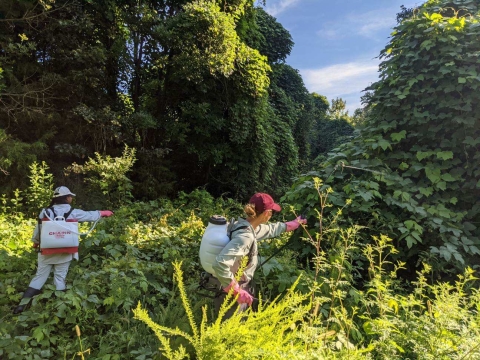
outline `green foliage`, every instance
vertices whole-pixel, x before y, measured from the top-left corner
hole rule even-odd
[[[30,167],[30,185],[23,195],[26,196],[25,202],[28,208],[28,212],[32,217],[36,217],[39,208],[43,208],[48,206],[51,200],[54,188],[53,181],[53,175],[49,171],[49,167],[44,161],[40,164],[34,161]]]
[[[345,109],[346,105],[345,101],[340,98],[332,99],[331,106],[324,96],[312,92],[311,97],[313,104],[313,109],[312,114],[314,118],[313,124],[311,130],[308,134],[308,140],[310,144],[311,152],[312,165],[309,169],[314,168],[323,162],[330,151],[341,144],[350,140],[353,134],[354,129],[352,125],[354,125],[354,120],[350,117]]]
[[[249,46],[259,50],[260,53],[268,58],[269,63],[273,64],[278,63],[284,63],[286,58],[290,53],[294,44],[291,35],[281,24],[277,22],[275,18],[268,14],[263,8],[258,7],[253,10],[254,21],[248,29],[248,35],[245,36],[245,40]]]
[[[346,109],[346,102],[341,98],[335,98],[337,99],[332,99],[330,108],[328,110],[328,115],[333,118],[341,118],[345,116],[347,116],[348,112]]]
[[[101,152],[103,155],[106,151],[108,146],[119,142],[121,134],[121,115],[115,112],[108,106],[102,109],[97,109],[81,104],[74,109],[75,114],[83,118],[92,131],[94,149],[97,153]]]
[[[312,265],[299,272],[301,266],[289,255],[275,257],[276,263],[260,279],[262,288],[272,290],[267,299],[261,291],[259,311],[237,314],[225,322],[212,316],[211,302],[195,293],[199,271],[198,252],[207,214],[219,213],[230,217],[240,210],[240,205],[229,200],[215,199],[203,190],[183,194],[174,202],[160,200],[143,203],[135,202],[115,210],[115,216],[102,220],[92,234],[80,242],[80,263],[73,263],[67,278],[67,292],[57,292],[49,282],[22,314],[13,316],[10,310],[17,304],[35,269],[36,253],[30,246],[34,220],[25,220],[22,214],[0,214],[0,291],[5,295],[0,298],[0,357],[30,359],[40,358],[49,359],[80,357],[102,359],[210,358],[374,359],[396,358],[439,359],[474,359],[480,356],[478,305],[480,300],[472,270],[468,269],[455,283],[428,284],[429,266],[419,273],[410,292],[404,290],[396,273],[405,265],[393,261],[396,250],[391,239],[383,235],[374,237],[371,243],[361,247],[355,239],[363,229],[345,226],[343,215],[351,204],[329,216],[326,211],[335,194],[317,179],[314,185],[317,192],[313,199],[318,226],[309,225],[306,240],[314,249]],[[369,272],[362,283],[358,282],[359,260]],[[261,254],[267,257],[275,249],[261,244]],[[236,304],[235,299],[229,296],[221,312]]]
[[[454,284],[446,283],[428,284],[426,277],[431,270],[430,266],[424,264],[424,268],[417,273],[418,278],[411,294],[399,294],[394,292],[396,273],[405,263],[396,264],[394,271],[388,274],[381,263],[388,265],[387,256],[396,252],[388,237],[375,238],[376,246],[368,246],[364,251],[370,263],[370,281],[367,285],[370,301],[365,302],[366,312],[360,317],[365,320],[363,327],[368,337],[372,340],[374,358],[393,358],[397,357],[408,358],[435,359],[474,359],[480,356],[478,311],[473,309],[478,308],[479,294],[478,289],[471,287],[470,283],[477,280],[469,267],[463,275],[459,275]]]
[[[21,190],[17,187],[13,192],[13,196],[7,197],[7,194],[3,194],[1,199],[0,212],[4,214],[12,213],[21,215],[25,214],[29,217],[36,218],[39,209],[48,206],[52,198],[54,183],[53,176],[49,171],[49,166],[43,161],[40,165],[35,160],[29,167],[31,173],[27,176],[30,180],[30,184],[26,190]]]
[[[68,170],[74,173],[85,175],[84,181],[88,184],[89,193],[88,197],[100,202],[104,197],[107,205],[116,207],[128,202],[132,199],[132,187],[131,180],[125,175],[131,170],[136,159],[135,155],[136,149],[125,146],[122,156],[113,158],[109,155],[105,156],[95,153],[95,159],[89,158],[83,165],[73,164]]]
[[[117,209],[114,217],[102,220],[91,235],[80,242],[80,261],[71,265],[67,281],[68,290],[64,293],[55,291],[49,280],[40,295],[34,298],[29,308],[17,318],[11,316],[11,307],[20,301],[21,292],[25,290],[36,267],[36,253],[31,247],[30,238],[35,224],[33,220],[26,220],[20,215],[0,215],[0,264],[3,270],[0,276],[0,290],[5,295],[0,301],[0,310],[3,319],[0,326],[0,357],[23,358],[33,358],[37,356],[54,359],[73,356],[79,347],[72,339],[75,323],[82,329],[82,340],[84,349],[90,348],[92,356],[99,358],[126,358],[133,359],[139,356],[153,357],[158,356],[158,346],[142,324],[132,323],[131,308],[139,301],[158,310],[155,321],[166,321],[169,326],[188,326],[188,320],[175,304],[177,300],[171,296],[173,268],[169,264],[177,258],[192,259],[185,270],[188,280],[186,287],[193,289],[199,274],[198,254],[201,235],[206,223],[190,211],[201,206],[206,213],[221,213],[218,208],[229,201],[215,200],[205,193],[198,192],[190,196],[185,193],[184,200],[174,205],[169,201],[136,203]],[[194,299],[203,304],[204,300],[193,294]]]
[[[309,158],[309,148],[305,136],[309,131],[312,120],[301,77],[286,67],[276,75],[272,75],[272,64],[283,64],[293,45],[291,37],[286,29],[251,0],[197,1],[96,2],[83,0],[78,3],[60,0],[41,6],[30,1],[7,0],[0,4],[0,11],[4,16],[0,24],[0,46],[7,51],[0,61],[2,100],[0,106],[0,144],[0,169],[10,174],[1,185],[2,192],[11,194],[16,187],[23,188],[29,165],[34,161],[46,161],[57,179],[67,184],[71,179],[63,176],[63,170],[74,162],[80,164],[96,155],[117,157],[125,144],[135,149],[137,160],[133,168],[134,196],[138,199],[153,199],[163,196],[173,196],[179,191],[190,191],[202,186],[219,196],[224,193],[242,200],[258,190],[283,192],[300,167],[305,168]]]
[[[189,64],[187,80],[196,82],[201,79],[202,73],[206,70],[215,75],[231,76],[235,68],[236,51],[240,44],[235,29],[235,21],[234,17],[220,10],[219,5],[213,1],[208,1],[200,0],[187,3],[184,7],[184,12],[175,18],[171,25],[173,34],[173,46],[181,50],[174,59],[174,66],[187,63]],[[180,73],[177,76],[187,75]]]
[[[169,359],[183,359],[192,355],[199,359],[253,358],[257,357],[305,359],[364,359],[407,358],[430,359],[473,359],[480,355],[478,328],[478,314],[476,309],[479,299],[479,291],[466,292],[468,282],[475,280],[470,269],[461,277],[455,286],[444,283],[428,286],[424,275],[430,270],[420,273],[412,294],[393,293],[394,289],[398,291],[396,273],[404,264],[395,265],[391,271],[389,256],[395,252],[391,239],[382,235],[363,250],[369,266],[370,281],[365,284],[366,292],[356,291],[341,275],[342,271],[350,272],[344,265],[343,260],[350,261],[347,250],[338,252],[348,256],[342,259],[334,257],[329,261],[318,262],[317,266],[324,269],[328,262],[333,273],[321,275],[318,279],[329,290],[324,293],[330,297],[312,297],[295,289],[300,279],[296,280],[286,294],[266,304],[261,303],[257,312],[236,313],[232,318],[223,322],[221,313],[215,321],[208,321],[207,308],[203,307],[199,325],[187,296],[180,263],[174,263],[176,280],[184,308],[188,316],[190,327],[187,331],[152,321],[148,311],[139,304],[134,311],[135,317],[145,323],[155,334],[162,345],[161,349],[162,355]],[[188,342],[184,345],[175,346],[171,341],[181,336]],[[225,310],[237,304],[228,297],[222,307]],[[347,294],[357,301],[353,307],[344,301]],[[330,308],[322,309],[319,305],[322,301],[330,304]],[[322,290],[320,285],[311,294]]]
[[[346,212],[355,222],[369,227],[372,231],[385,233],[399,241],[399,258],[414,264],[420,258],[434,258],[440,271],[458,271],[470,264],[474,266],[480,250],[480,235],[477,225],[480,214],[478,181],[480,156],[478,152],[479,124],[476,117],[478,100],[476,90],[480,83],[477,76],[478,58],[472,55],[478,51],[478,9],[472,12],[473,2],[468,2],[469,16],[463,16],[463,2],[436,1],[427,3],[419,12],[396,27],[389,45],[382,51],[381,80],[372,85],[368,117],[356,138],[349,143],[340,146],[315,174],[337,190],[331,202],[341,207],[348,198],[353,202]],[[310,207],[309,196],[315,193],[311,175],[299,179],[286,199],[306,208]],[[450,5],[461,11],[453,14]],[[408,270],[414,276],[413,267]]]
[[[4,130],[0,128],[0,174],[3,184],[2,189],[5,193],[12,192],[15,188],[25,186],[27,185],[23,179],[27,178],[29,167],[32,163],[36,161],[37,157],[45,154],[45,144],[43,140],[39,140],[33,143],[26,143],[14,138]]]
[[[300,279],[296,281],[281,299],[276,299],[267,305],[260,303],[258,312],[235,313],[228,321],[222,322],[221,313],[214,323],[208,324],[207,308],[203,307],[201,324],[198,326],[193,318],[193,314],[185,290],[182,278],[181,263],[174,264],[176,273],[175,275],[185,310],[189,315],[191,333],[181,331],[177,328],[169,328],[154,322],[140,304],[134,311],[135,317],[148,325],[154,332],[162,344],[162,354],[169,359],[181,359],[189,357],[186,353],[186,349],[182,346],[177,349],[171,348],[169,336],[180,336],[186,338],[192,347],[195,358],[200,359],[211,359],[267,358],[278,359],[287,357],[294,359],[309,359],[313,358],[326,359],[334,354],[324,342],[317,340],[329,338],[330,334],[323,329],[304,322],[305,317],[309,317],[310,304],[305,301],[308,296],[294,290]],[[334,355],[339,359],[360,359],[364,358],[359,351],[350,351],[346,349]],[[232,306],[236,306],[236,302],[227,296],[222,309],[227,309]]]

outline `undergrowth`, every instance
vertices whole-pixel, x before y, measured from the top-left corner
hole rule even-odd
[[[391,261],[396,250],[391,239],[383,235],[374,236],[369,244],[360,246],[356,240],[362,228],[347,224],[340,209],[325,218],[321,207],[329,206],[328,197],[331,191],[318,180],[318,222],[303,229],[304,239],[314,250],[308,263],[298,263],[293,250],[279,253],[255,274],[261,289],[259,311],[249,310],[222,322],[213,315],[212,301],[196,293],[200,270],[198,255],[201,235],[210,214],[238,215],[239,205],[227,200],[215,199],[203,191],[186,194],[176,201],[160,200],[146,203],[136,202],[115,210],[115,216],[101,221],[91,235],[80,242],[80,262],[72,264],[67,279],[67,292],[56,292],[50,280],[22,314],[14,316],[11,311],[16,306],[35,271],[36,253],[29,242],[35,220],[22,213],[21,193],[14,199],[4,199],[4,206],[0,211],[0,292],[5,295],[0,298],[0,359],[140,359],[286,359],[480,359],[480,294],[474,272],[470,268],[454,282],[431,282],[429,265],[425,264],[414,283],[406,284],[397,273],[409,264]],[[289,239],[282,238],[259,244],[262,257],[266,258]],[[230,297],[222,311],[236,305],[235,299]]]

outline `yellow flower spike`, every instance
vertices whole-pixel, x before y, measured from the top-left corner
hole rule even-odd
[[[78,325],[76,325],[75,328],[76,333],[77,337],[81,337],[81,333],[80,329]]]

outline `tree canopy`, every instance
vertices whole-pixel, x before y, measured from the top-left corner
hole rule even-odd
[[[95,2],[87,0],[46,2],[6,0],[0,6],[0,70],[0,163],[3,193],[26,185],[29,166],[34,160],[46,160],[59,182],[78,184],[79,178],[63,171],[73,163],[82,164],[97,153],[106,156],[120,156],[125,145],[137,150],[132,179],[136,198],[153,198],[172,195],[181,190],[189,191],[204,186],[215,195],[226,194],[241,199],[256,191],[268,191],[280,195],[287,189],[293,176],[306,169],[313,158],[311,132],[319,118],[315,100],[307,90],[299,73],[284,62],[293,47],[292,37],[284,27],[250,0],[216,1],[212,0],[124,1]]]

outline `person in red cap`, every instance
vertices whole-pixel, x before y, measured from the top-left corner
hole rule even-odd
[[[220,284],[223,291],[215,299],[215,309],[217,314],[228,292],[232,289],[234,296],[238,296],[237,301],[240,305],[238,311],[243,311],[253,304],[253,299],[251,287],[252,280],[258,263],[258,255],[257,241],[270,238],[276,237],[285,232],[292,231],[298,228],[302,224],[306,224],[306,220],[298,217],[294,220],[285,223],[279,222],[267,224],[271,217],[273,212],[281,212],[281,206],[275,202],[271,196],[265,193],[256,193],[251,198],[248,204],[243,208],[247,219],[239,218],[228,231],[231,235],[231,240],[222,250],[216,258],[212,267],[215,273],[213,274]],[[235,275],[239,268],[241,260],[244,256],[248,256],[248,263],[239,281],[235,281]],[[230,317],[236,309],[232,309],[224,318]]]
[[[70,264],[73,259],[78,260],[78,252],[64,252],[67,248],[63,249],[58,249],[58,252],[46,254],[38,253],[38,264],[36,274],[32,280],[23,295],[22,299],[29,299],[41,292],[41,289],[47,280],[50,273],[53,269],[54,278],[53,280],[57,290],[62,291],[66,289],[66,278]],[[96,221],[103,217],[113,216],[113,212],[109,210],[87,211],[72,208],[71,204],[75,195],[66,186],[60,186],[55,189],[49,206],[41,211],[39,215],[40,220],[47,218],[52,219],[58,216],[63,216],[66,220],[68,219],[79,222]],[[39,224],[35,228],[32,238],[35,248],[39,248],[40,233]],[[14,309],[13,313],[17,314],[22,312],[28,304],[28,300],[24,300]]]

